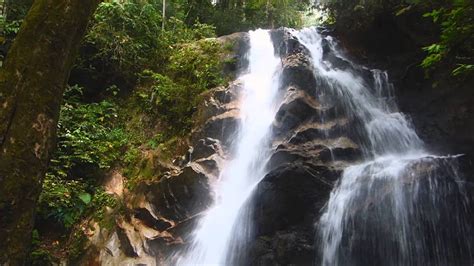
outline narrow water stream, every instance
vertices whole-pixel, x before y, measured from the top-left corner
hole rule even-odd
[[[194,233],[194,238],[190,250],[179,259],[177,265],[227,265],[236,251],[231,248],[238,246],[238,242],[244,241],[251,234],[252,224],[248,219],[247,210],[245,203],[258,183],[265,175],[265,164],[269,156],[268,143],[270,127],[273,121],[277,106],[275,100],[278,88],[280,59],[275,56],[273,45],[268,30],[257,30],[249,33],[250,39],[250,49],[247,56],[249,63],[248,71],[239,78],[243,84],[243,89],[240,93],[240,113],[241,123],[237,136],[234,158],[229,161],[220,175],[220,179],[214,190],[216,196],[214,206],[207,212]]]

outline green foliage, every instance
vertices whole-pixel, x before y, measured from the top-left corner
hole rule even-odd
[[[128,149],[127,150],[125,154],[123,159],[123,163],[127,164],[131,164],[135,162],[139,156],[140,154],[140,150],[136,147],[133,146]]]
[[[30,265],[35,266],[46,266],[53,265],[52,260],[53,262],[53,259],[51,255],[47,250],[40,248],[33,250],[30,255]]]
[[[217,41],[213,40],[204,40],[196,42],[180,45],[174,52],[170,58],[170,64],[168,65],[168,69],[172,78],[179,83],[192,88],[190,89],[197,93],[201,93],[206,89],[214,87],[221,84],[223,81],[221,72],[222,72],[221,58],[222,58],[223,49]]]
[[[158,36],[161,30],[161,15],[156,6],[143,1],[128,1],[123,3],[115,2],[105,2],[100,4],[94,16],[94,20],[91,27],[86,36],[86,44],[94,47],[98,50],[93,59],[97,58],[105,60],[110,60],[110,65],[114,66],[123,71],[129,71],[134,72],[138,66],[152,64],[151,60],[158,60],[160,43]]]
[[[53,265],[52,263],[53,259],[49,251],[45,250],[39,245],[41,244],[40,237],[38,230],[33,230],[32,233],[32,251],[29,258],[29,264],[33,266],[40,266]]]
[[[68,257],[68,261],[73,265],[77,265],[77,263],[75,263],[80,256],[85,252],[85,247],[88,241],[87,237],[82,230],[74,230],[71,234],[69,242]]]
[[[86,36],[85,46],[89,48],[89,53],[83,53],[80,63],[82,68],[90,68],[96,61],[101,62],[117,75],[133,81],[137,74],[146,69],[151,69],[157,71],[166,67],[174,46],[185,42],[214,36],[214,27],[199,23],[189,27],[182,21],[176,18],[167,19],[166,29],[162,31],[161,20],[162,22],[161,5],[151,1],[131,0],[122,2],[102,2],[95,14],[93,22]],[[90,71],[101,68],[101,67],[97,66]]]
[[[302,15],[309,5],[310,1],[302,0],[293,1],[287,0],[252,0],[248,1],[217,1],[216,6],[210,5],[206,0],[206,5],[201,5],[194,10],[200,10],[197,15],[188,17],[188,20],[193,19],[216,26],[216,30],[219,35],[229,34],[238,31],[245,31],[257,28],[275,28],[283,26],[296,28],[302,26]]]
[[[19,20],[23,19],[26,15],[33,2],[33,0],[4,0],[6,1],[7,9],[7,16],[8,20],[12,21],[15,20]]]
[[[442,61],[443,57],[445,56],[444,54],[446,51],[446,47],[443,45],[437,44],[433,44],[431,45],[423,48],[424,51],[428,52],[428,56],[422,61],[421,66],[425,68],[429,68]]]
[[[222,75],[222,64],[221,60],[224,49],[221,45],[214,40],[207,39],[191,43],[182,44],[176,47],[169,59],[169,63],[165,71],[166,75],[147,70],[142,73],[141,77],[142,83],[147,84],[144,88],[152,88],[137,91],[137,95],[141,100],[147,111],[162,116],[169,126],[171,131],[177,134],[182,135],[189,131],[192,123],[191,118],[199,101],[199,95],[207,89],[215,87],[225,82]]]
[[[65,227],[66,228],[71,228],[79,219],[83,213],[88,203],[86,203],[79,197],[82,195],[88,194],[86,191],[88,186],[87,183],[81,180],[66,180],[58,178],[57,176],[47,175],[43,183],[43,190],[40,196],[39,202],[38,215],[45,220],[52,220]]]
[[[457,66],[452,72],[453,76],[466,75],[469,73],[473,73],[474,71],[474,64],[457,64]]]
[[[61,109],[61,114],[58,126],[58,149],[52,161],[52,169],[55,174],[61,176],[66,177],[70,174],[70,170],[76,166],[80,166],[92,164],[102,169],[108,169],[111,165],[120,155],[120,148],[124,146],[127,140],[124,131],[120,128],[114,127],[118,117],[117,104],[109,100],[104,100],[97,103],[81,103],[78,98],[82,92],[81,87],[74,86],[67,89],[66,94],[66,100]]]
[[[95,176],[98,171],[108,169],[119,159],[121,152],[127,141],[127,137],[122,129],[115,126],[115,121],[118,117],[116,104],[106,100],[96,103],[80,103],[82,88],[74,86],[68,88],[65,94],[66,100],[62,107],[58,128],[58,143],[43,184],[43,189],[39,201],[38,214],[45,220],[52,219],[67,228],[72,227],[81,217],[86,209],[96,201],[94,193]]]
[[[430,18],[441,27],[441,34],[439,42],[423,48],[428,54],[421,64],[425,69],[430,69],[434,68],[443,62],[447,61],[454,65],[458,65],[451,71],[454,76],[466,75],[474,72],[474,3],[470,0],[449,0],[444,6],[423,15]]]
[[[3,29],[3,35],[6,36],[15,36],[18,32],[20,28],[22,21],[23,20],[19,20],[7,21],[3,19],[0,19],[0,28]]]
[[[24,17],[26,16],[27,12],[32,4],[32,0],[19,0],[9,1],[5,0],[6,2],[6,14],[2,14],[5,16],[0,16],[0,29],[4,31],[2,32],[3,36],[9,38],[13,38],[18,32]]]
[[[117,206],[117,201],[114,196],[107,194],[103,189],[96,187],[94,183],[83,180],[66,180],[53,176],[49,176],[44,180],[43,189],[39,202],[38,215],[43,219],[55,222],[66,229],[70,229],[74,225],[83,217],[87,214],[91,215],[99,221],[104,220],[104,208],[109,207],[113,209]]]
[[[395,6],[397,6],[405,1],[402,0],[359,0],[355,1],[335,0],[327,0],[325,1],[321,1],[322,5],[321,9],[328,13],[329,22],[334,23],[340,28],[351,31],[364,30],[374,22],[374,20],[377,16],[391,14]]]
[[[160,144],[164,142],[166,139],[164,135],[165,134],[159,133],[154,136],[154,137],[149,140],[148,139],[147,145],[149,148],[154,149],[158,148]]]

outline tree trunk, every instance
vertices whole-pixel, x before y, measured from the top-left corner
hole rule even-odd
[[[162,29],[164,32],[165,28],[166,14],[166,0],[163,0],[162,3]]]
[[[35,0],[9,52],[4,66],[0,71],[0,265],[23,265],[28,255],[31,239],[36,203],[42,187],[42,183],[55,141],[57,124],[62,96],[74,59],[86,29],[88,21],[100,0]]]

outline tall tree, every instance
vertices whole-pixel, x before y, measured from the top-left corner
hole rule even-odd
[[[35,0],[10,50],[4,65],[0,72],[0,251],[0,265],[23,265],[27,257],[31,241],[31,232],[33,227],[35,207],[42,186],[42,182],[55,141],[56,130],[62,96],[71,68],[89,19],[101,0]]]
[[[166,0],[163,0],[162,5],[162,30],[165,30],[166,13]]]

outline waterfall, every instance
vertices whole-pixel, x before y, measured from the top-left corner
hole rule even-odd
[[[193,234],[193,238],[190,248],[176,260],[175,265],[229,265],[236,252],[240,242],[248,238],[252,230],[251,220],[249,222],[247,201],[255,187],[265,174],[265,165],[269,155],[269,148],[270,127],[274,118],[277,107],[275,103],[278,87],[279,75],[275,75],[280,65],[280,59],[275,56],[273,44],[268,31],[262,30],[257,30],[249,33],[250,41],[250,49],[247,55],[249,63],[248,71],[239,78],[244,87],[240,93],[240,112],[241,124],[236,138],[233,157],[227,164],[220,175],[219,182],[214,186],[215,202],[200,221]]]
[[[455,165],[456,156],[437,156],[429,153],[408,119],[398,111],[393,96],[392,87],[385,72],[377,70],[371,70],[354,64],[338,49],[337,44],[330,36],[322,36],[315,27],[292,32],[308,50],[311,56],[317,83],[317,94],[336,101],[340,111],[358,122],[354,128],[347,128],[348,131],[354,131],[363,152],[362,162],[346,168],[330,195],[329,200],[317,225],[320,262],[323,265],[470,265],[472,257],[469,245],[470,228],[467,227],[468,199],[464,192],[461,180]]]
[[[468,225],[471,218],[468,194],[463,187],[463,181],[456,164],[459,156],[441,156],[432,154],[417,134],[409,118],[398,110],[393,87],[385,71],[363,67],[351,61],[338,46],[334,39],[313,27],[300,30],[283,30],[274,36],[284,36],[276,54],[270,31],[258,30],[249,33],[248,69],[240,76],[239,107],[240,125],[233,140],[229,158],[213,187],[214,203],[200,218],[187,246],[167,262],[171,265],[249,265],[256,239],[264,237],[262,228],[254,228],[254,223],[260,220],[262,206],[268,207],[274,197],[286,203],[304,202],[304,208],[310,208],[310,220],[300,211],[297,220],[311,232],[311,221],[318,219],[315,225],[315,264],[321,265],[471,265],[473,260],[471,241],[473,231]],[[309,198],[306,193],[312,194],[319,187],[301,188],[305,200],[297,198],[279,199],[277,194],[298,172],[286,171],[289,164],[302,171],[315,166],[318,170],[304,177],[310,187],[317,181],[326,187]],[[268,249],[280,249],[268,238],[260,243]],[[272,172],[281,160],[284,164],[282,173]],[[283,73],[294,79],[295,87],[284,85],[288,80]],[[304,149],[304,156],[293,155],[291,149]],[[313,210],[309,205],[313,199],[319,203],[311,206],[322,210]],[[298,64],[306,64],[302,69],[291,68]],[[296,110],[295,104],[308,106]],[[340,177],[332,188],[331,184],[341,173]],[[295,125],[281,126],[294,122],[289,120],[296,120]],[[291,70],[302,75],[292,76]],[[272,182],[283,182],[274,187]],[[330,156],[323,154],[326,148]],[[264,184],[257,190],[260,181]],[[281,230],[277,226],[271,230]]]

